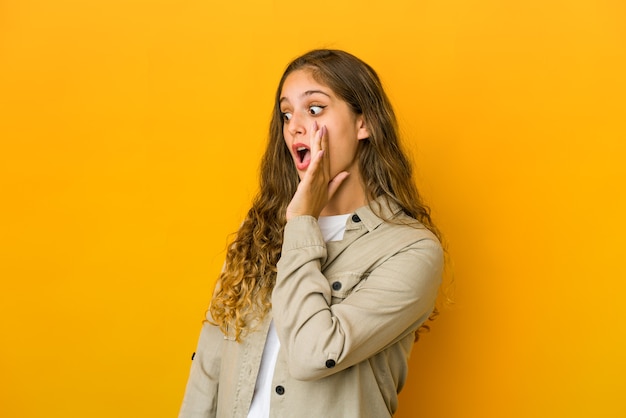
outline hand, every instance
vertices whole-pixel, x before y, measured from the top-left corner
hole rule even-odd
[[[315,121],[310,132],[311,140],[311,162],[294,195],[287,208],[286,215],[287,221],[296,216],[309,215],[318,218],[321,212],[335,193],[341,184],[347,177],[349,173],[345,171],[339,173],[331,179],[330,166],[330,160],[327,129],[323,125],[320,130]]]

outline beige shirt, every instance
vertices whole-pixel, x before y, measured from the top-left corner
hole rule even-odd
[[[385,217],[395,215],[397,221],[412,222],[413,226],[384,222],[365,205],[348,219],[343,240],[325,243],[315,218],[304,216],[292,219],[286,224],[282,252],[272,299],[272,311],[254,331],[244,337],[241,343],[225,337],[217,327],[205,323],[202,329],[179,418],[209,417],[228,418],[246,417],[252,397],[269,324],[273,317],[281,345],[274,373],[270,417],[380,418],[392,416],[398,405],[397,395],[406,382],[408,358],[414,341],[414,333],[432,311],[442,274],[443,252],[435,236],[396,208],[382,210]]]

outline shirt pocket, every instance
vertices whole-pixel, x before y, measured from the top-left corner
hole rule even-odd
[[[340,272],[327,276],[331,291],[331,305],[333,304],[340,303],[347,297],[362,286],[367,277],[367,273],[357,272]]]

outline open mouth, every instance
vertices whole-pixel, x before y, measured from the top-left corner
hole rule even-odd
[[[296,148],[296,150],[300,163],[304,162],[307,157],[307,154],[309,154],[309,149],[303,146]]]
[[[306,170],[306,169],[310,163],[311,159],[311,154],[310,149],[307,145],[300,143],[293,145],[293,151],[294,153],[296,166],[298,170]]]

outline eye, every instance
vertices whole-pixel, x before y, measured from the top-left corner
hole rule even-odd
[[[284,122],[286,122],[290,120],[292,116],[291,112],[282,112],[282,118]]]
[[[326,106],[314,105],[313,105],[309,107],[309,113],[312,115],[319,115]]]

